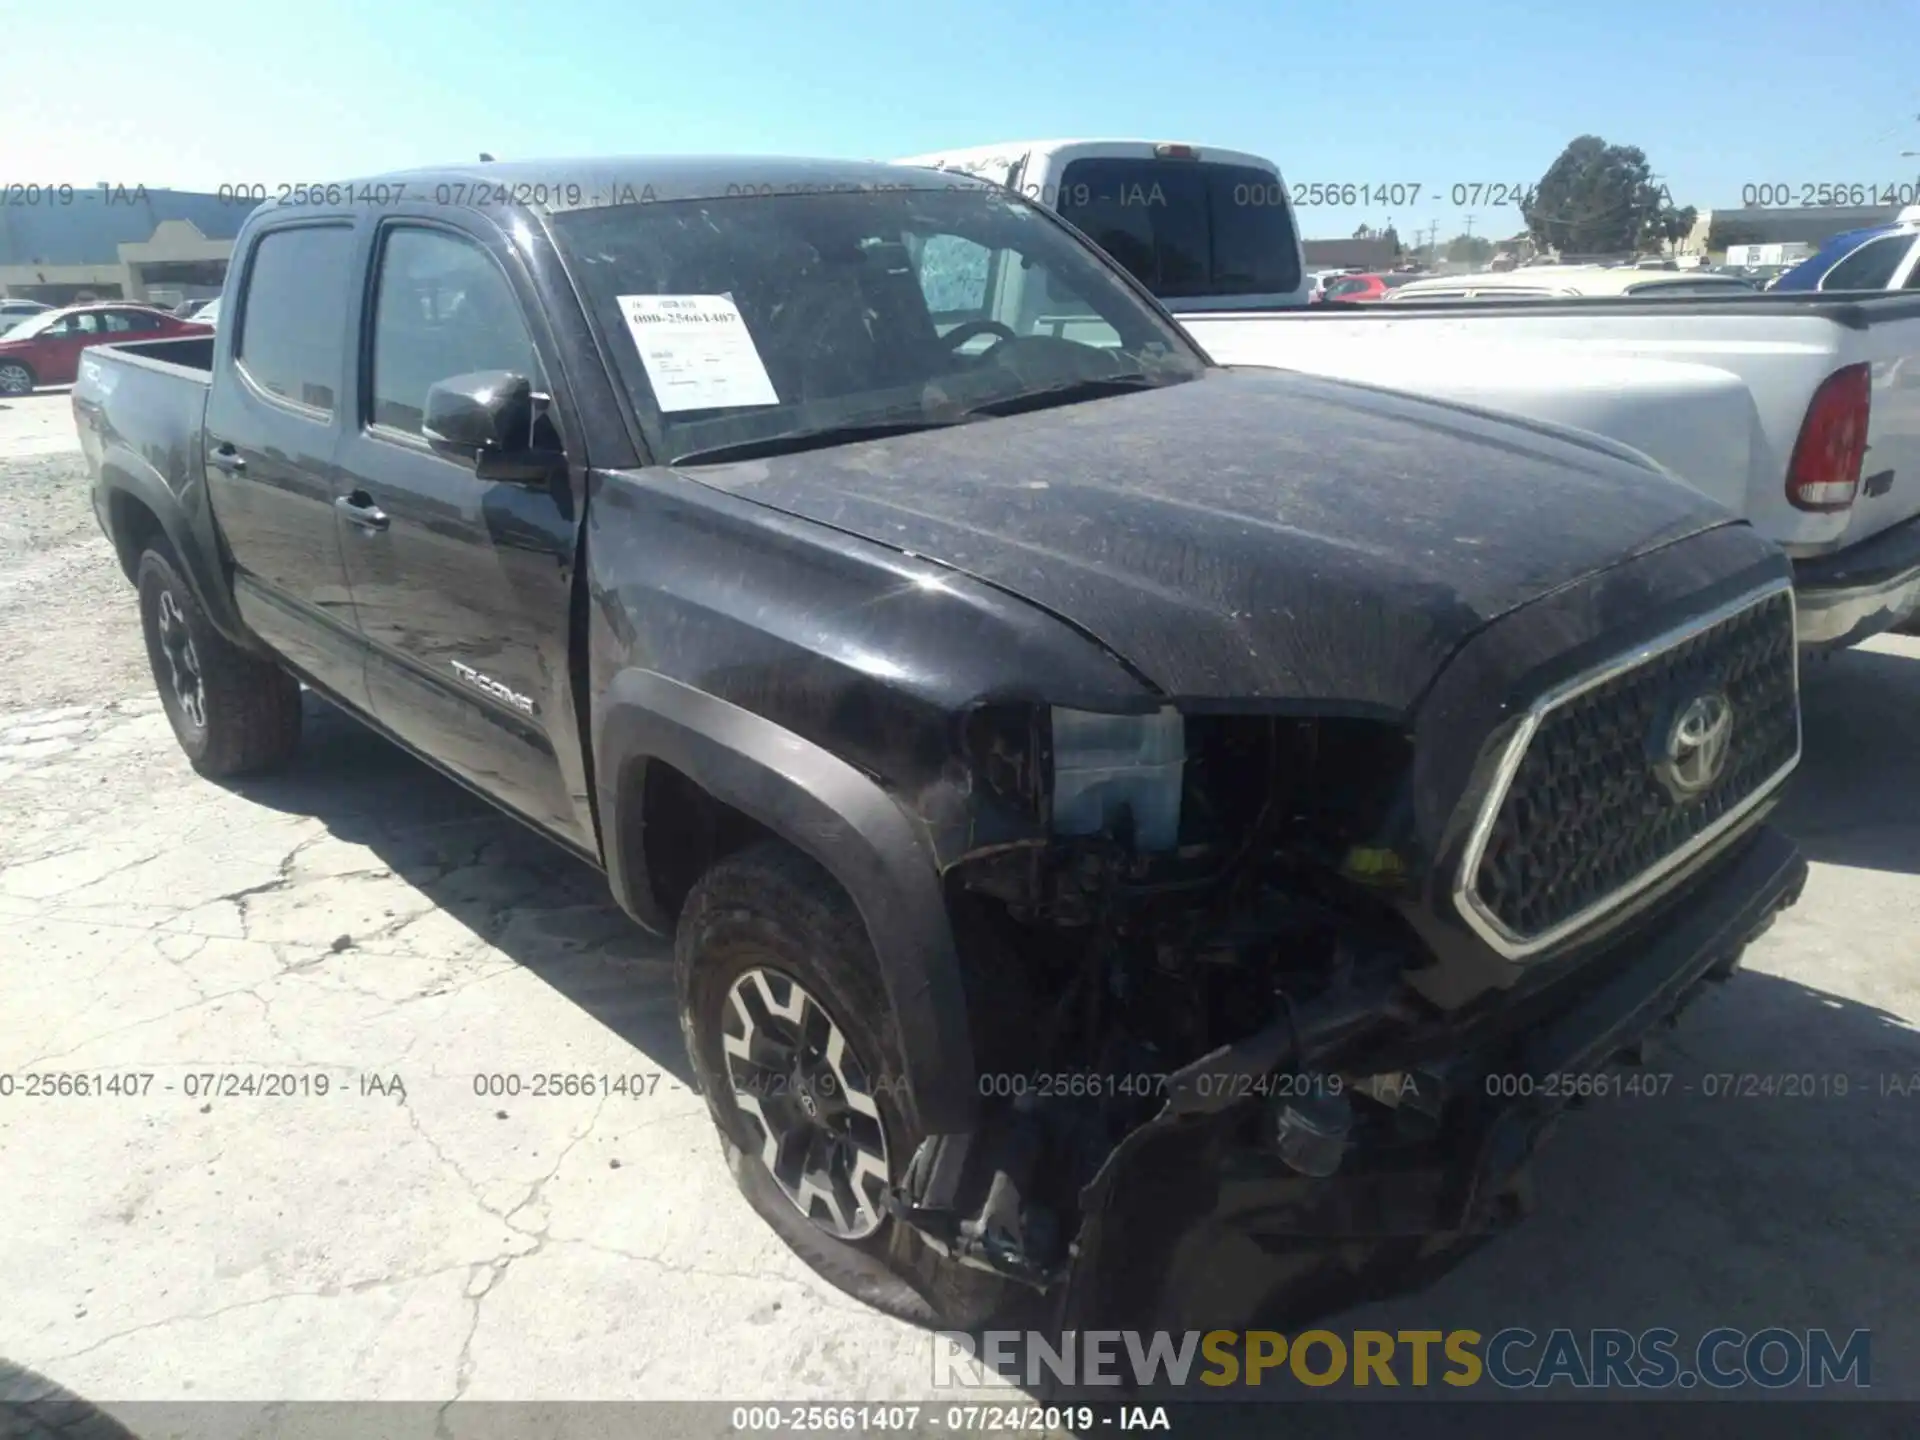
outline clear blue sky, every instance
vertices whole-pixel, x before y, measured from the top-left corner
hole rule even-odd
[[[1680,205],[1736,205],[1746,182],[1915,183],[1920,173],[1920,92],[1920,0],[1723,4],[1383,0],[1360,10],[1243,0],[837,5],[811,0],[722,0],[657,7],[625,0],[352,0],[313,7],[268,0],[11,0],[5,11],[0,117],[0,179],[209,188],[225,183],[323,181],[492,152],[502,158],[656,151],[813,154],[879,158],[1002,139],[1108,135],[1187,139],[1268,154],[1292,182],[1422,183],[1423,202],[1390,215],[1403,236],[1438,220],[1444,239],[1465,219],[1437,190],[1462,182],[1535,182],[1568,139],[1586,132],[1642,147]],[[1309,237],[1342,235],[1390,216],[1374,209],[1304,211]],[[1481,209],[1475,233],[1518,231],[1519,213]]]

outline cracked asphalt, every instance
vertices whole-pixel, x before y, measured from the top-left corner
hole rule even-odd
[[[926,1395],[932,1382],[927,1337],[842,1296],[791,1256],[737,1194],[685,1065],[672,1001],[670,955],[617,912],[594,873],[315,700],[300,763],[287,775],[228,789],[194,777],[172,740],[139,644],[134,598],[93,522],[64,394],[0,403],[0,635],[12,680],[0,702],[1,1075],[18,1077],[0,1104],[0,1356],[95,1400],[896,1398]],[[117,1075],[124,1093],[26,1098],[27,1075]],[[563,1093],[588,1076],[603,1093],[534,1095],[541,1076]]]
[[[130,590],[93,524],[64,394],[0,402],[0,645],[9,681],[0,698],[0,1076],[14,1077],[0,1104],[0,1356],[98,1402],[209,1400],[908,1399],[932,1396],[929,1337],[868,1310],[818,1280],[774,1239],[735,1191],[680,1053],[667,952],[620,916],[596,875],[317,701],[299,763],[286,775],[224,788],[192,775],[153,697]],[[1677,1077],[1663,1098],[1607,1100],[1569,1117],[1538,1167],[1539,1214],[1422,1294],[1364,1308],[1349,1323],[1394,1328],[1606,1326],[1871,1328],[1876,1394],[1920,1394],[1920,1038],[1920,725],[1920,640],[1899,636],[1806,669],[1807,757],[1781,818],[1815,862],[1805,900],[1750,952],[1749,971],[1693,1007],[1654,1068]],[[1709,1098],[1713,1075],[1846,1077],[1847,1096],[1749,1093]],[[116,1077],[118,1093],[28,1096],[29,1076]],[[593,1076],[602,1093],[535,1096],[537,1076]]]

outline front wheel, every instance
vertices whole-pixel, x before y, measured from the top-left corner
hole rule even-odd
[[[151,667],[162,704],[180,745],[197,771],[213,778],[272,769],[291,758],[301,734],[301,697],[298,683],[277,665],[242,651],[213,628],[170,552],[157,546],[144,551],[137,572],[141,619]]]
[[[845,892],[810,858],[779,842],[764,842],[719,861],[694,887],[679,919],[674,948],[681,1020],[693,1066],[740,1189],[759,1214],[803,1260],[834,1285],[891,1315],[925,1324],[975,1325],[1004,1312],[1017,1300],[1008,1281],[941,1256],[888,1212],[886,1196],[924,1137],[910,1110],[899,1042],[863,921]]]
[[[0,395],[15,396],[24,396],[31,393],[36,383],[34,373],[25,365],[16,361],[0,362]]]

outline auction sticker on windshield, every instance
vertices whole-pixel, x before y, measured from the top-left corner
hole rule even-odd
[[[617,301],[644,365],[662,413],[779,404],[779,398],[736,304],[726,295],[620,295]]]

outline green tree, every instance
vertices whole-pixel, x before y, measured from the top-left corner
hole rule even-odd
[[[1583,135],[1570,142],[1541,178],[1534,192],[1520,207],[1536,243],[1569,254],[1627,253],[1665,238],[1683,237],[1693,222],[1693,211],[1674,208],[1665,186],[1655,183],[1645,152],[1634,146],[1611,145],[1596,135]]]
[[[1446,242],[1445,255],[1448,261],[1478,264],[1483,264],[1491,260],[1496,248],[1486,237],[1461,234]]]
[[[1404,248],[1396,229],[1391,224],[1378,236],[1390,244],[1392,255],[1397,259],[1405,254]]]
[[[1663,205],[1661,209],[1650,217],[1643,228],[1641,243],[1643,248],[1657,248],[1663,243],[1677,244],[1691,233],[1698,220],[1697,208],[1690,206],[1676,209],[1670,205]]]

